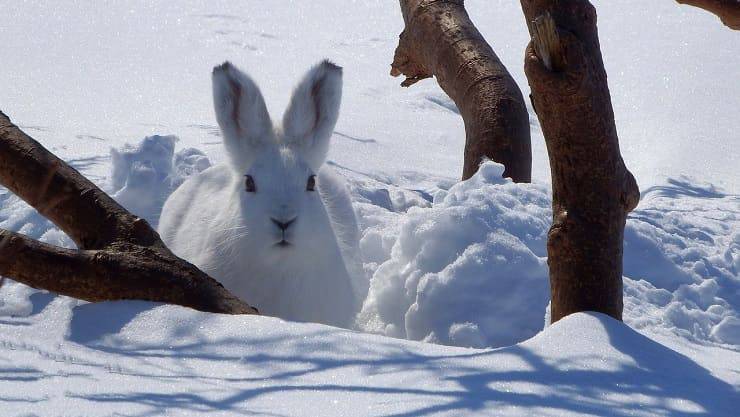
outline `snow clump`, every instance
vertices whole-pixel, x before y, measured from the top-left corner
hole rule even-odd
[[[452,345],[477,347],[510,345],[531,337],[542,329],[544,311],[549,297],[548,275],[544,251],[546,234],[550,221],[550,200],[545,186],[516,184],[501,177],[503,165],[486,161],[474,177],[437,193],[431,208],[411,207],[398,226],[398,236],[390,251],[390,258],[378,266],[372,278],[368,296],[358,317],[358,326],[363,330],[398,337]],[[376,261],[381,257],[385,241],[375,228],[372,239],[381,247],[371,253]]]

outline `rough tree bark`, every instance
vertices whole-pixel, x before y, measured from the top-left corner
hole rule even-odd
[[[78,246],[80,250],[70,250],[39,242],[19,234],[0,229],[0,274],[30,286],[89,301],[136,299],[176,304],[203,311],[234,314],[253,314],[257,311],[230,293],[219,283],[192,265],[172,254],[145,220],[131,214],[101,190],[14,125],[4,113],[0,112],[0,183],[20,197],[63,230]]]
[[[532,37],[525,54],[525,71],[531,88],[533,104],[543,130],[551,165],[553,196],[553,224],[549,232],[547,245],[552,297],[551,314],[553,322],[571,313],[582,311],[599,311],[621,320],[623,307],[622,274],[623,233],[627,214],[638,204],[639,191],[634,178],[625,166],[620,153],[612,106],[598,39],[595,8],[586,0],[520,0]]]
[[[740,30],[740,0],[675,0],[680,4],[684,4],[689,5],[703,9],[718,16],[722,23],[728,27],[735,30]]]
[[[475,173],[484,157],[505,165],[504,176],[512,178],[515,182],[529,182],[531,178],[531,149],[528,113],[520,89],[492,49],[472,23],[465,9],[463,0],[399,0],[406,27],[401,34],[392,65],[391,75],[396,76],[403,74],[407,77],[401,86],[409,86],[422,79],[436,76],[439,85],[458,107],[465,124],[466,140],[464,155],[463,179],[467,179]]]

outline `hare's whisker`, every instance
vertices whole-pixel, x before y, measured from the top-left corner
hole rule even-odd
[[[214,232],[220,232],[231,231],[245,229],[249,226],[234,226],[236,227],[232,227],[221,229],[217,229],[211,230]]]

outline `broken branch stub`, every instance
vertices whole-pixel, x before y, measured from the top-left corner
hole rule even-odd
[[[567,64],[564,51],[562,48],[555,24],[554,20],[550,14],[548,12],[535,18],[531,25],[532,40],[535,50],[536,55],[541,59],[544,66],[551,71],[563,71]]]

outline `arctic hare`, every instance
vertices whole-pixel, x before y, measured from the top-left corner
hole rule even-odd
[[[258,308],[263,313],[291,320],[310,321],[342,326],[349,326],[359,305],[348,270],[356,270],[346,255],[358,246],[358,227],[346,187],[323,166],[340,106],[342,82],[342,69],[325,60],[311,69],[296,87],[280,128],[273,128],[262,96],[256,84],[245,74],[228,62],[214,68],[212,76],[214,108],[230,163],[210,168],[187,180],[166,201],[161,216],[159,231],[166,244],[178,255],[192,262],[221,282],[226,288]]]

